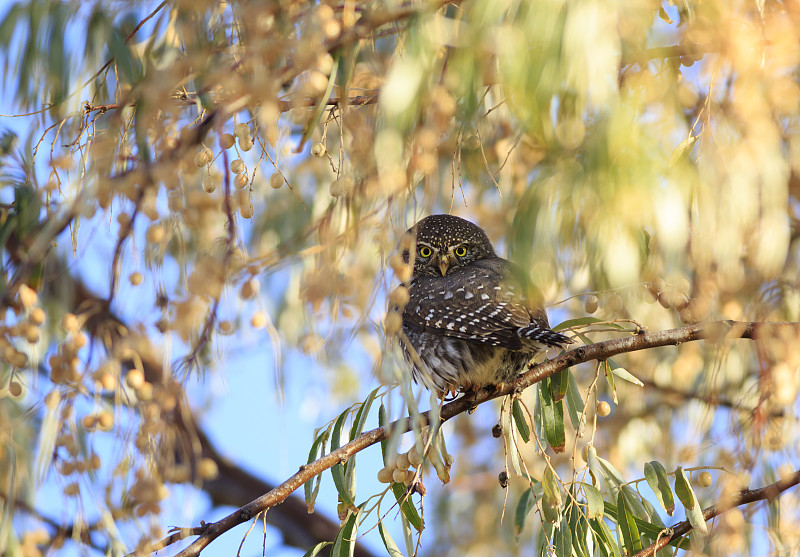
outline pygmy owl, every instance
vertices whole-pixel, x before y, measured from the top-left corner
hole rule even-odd
[[[404,261],[413,261],[412,277],[409,286],[409,300],[402,313],[402,331],[407,339],[401,342],[406,360],[411,364],[414,379],[441,395],[449,391],[475,389],[489,385],[498,385],[514,380],[534,357],[552,347],[558,347],[571,342],[569,338],[550,329],[544,309],[526,296],[518,268],[508,261],[497,256],[485,232],[473,223],[458,217],[443,214],[425,217],[407,232],[415,239],[415,253],[403,252]]]

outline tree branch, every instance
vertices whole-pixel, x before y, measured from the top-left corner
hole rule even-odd
[[[440,414],[442,422],[486,402],[524,389],[569,367],[593,360],[604,360],[617,354],[705,339],[717,342],[742,338],[753,339],[770,336],[770,332],[790,328],[800,332],[800,323],[766,323],[723,321],[703,324],[696,324],[664,331],[648,332],[641,330],[634,335],[574,348],[553,359],[531,367],[515,381],[493,390],[485,389],[457,399],[443,406]],[[298,472],[272,490],[216,522],[207,524],[199,538],[179,553],[177,557],[189,557],[199,555],[202,550],[223,533],[280,503],[303,484],[337,464],[345,462],[359,452],[389,437],[398,430],[408,432],[412,427],[410,418],[403,418],[383,427],[379,427],[365,433],[343,446],[307,465],[301,466]],[[429,423],[429,411],[420,414],[425,423]]]
[[[762,500],[772,500],[788,489],[800,483],[800,469],[788,477],[771,484],[755,490],[745,489],[739,492],[730,500],[717,505],[710,506],[703,510],[703,517],[707,521],[738,506]],[[661,537],[654,543],[635,554],[633,557],[651,557],[659,550],[665,547],[671,542],[687,534],[692,528],[688,520],[673,525],[669,530],[669,534]]]

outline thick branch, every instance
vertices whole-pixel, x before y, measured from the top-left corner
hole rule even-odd
[[[703,518],[707,521],[727,511],[739,506],[762,500],[772,500],[788,489],[800,483],[800,469],[786,478],[771,484],[755,490],[745,489],[736,494],[733,498],[718,505],[710,506],[703,510]],[[671,542],[687,534],[693,528],[687,520],[672,526],[669,534],[661,537],[654,543],[635,554],[634,557],[651,557],[659,550],[665,547]]]
[[[664,331],[644,332],[626,337],[574,348],[556,358],[533,366],[515,381],[495,390],[482,390],[469,396],[463,396],[441,408],[441,420],[445,421],[478,405],[528,387],[569,367],[593,360],[603,360],[618,354],[703,339],[719,342],[730,339],[746,338],[753,339],[759,336],[769,336],[772,330],[791,328],[800,331],[800,323],[755,323],[727,321],[693,325]],[[208,524],[199,538],[178,554],[178,557],[196,556],[215,539],[223,533],[280,503],[305,483],[338,463],[342,463],[362,450],[387,438],[396,430],[406,432],[411,430],[411,419],[405,418],[365,433],[338,449],[307,465],[301,466],[298,472],[277,487],[217,522]],[[429,418],[429,412],[420,414],[426,422]]]

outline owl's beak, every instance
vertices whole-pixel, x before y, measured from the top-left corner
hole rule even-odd
[[[449,267],[449,260],[446,258],[440,258],[439,261],[439,265],[438,265],[441,272],[442,276],[446,276],[447,271]]]

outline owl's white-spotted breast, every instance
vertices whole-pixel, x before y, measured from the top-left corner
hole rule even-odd
[[[412,277],[409,286],[409,300],[402,313],[402,330],[408,342],[401,342],[406,360],[411,364],[414,379],[441,395],[448,391],[476,389],[485,386],[506,383],[516,378],[534,357],[552,347],[560,347],[571,342],[569,338],[550,329],[544,308],[526,296],[519,277],[519,270],[508,261],[497,256],[485,232],[473,223],[452,215],[432,215],[421,220],[407,232],[415,239],[414,254],[403,252],[406,262],[413,260]]]

